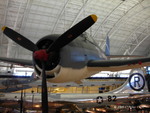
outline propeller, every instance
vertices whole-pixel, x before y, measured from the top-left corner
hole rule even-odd
[[[31,41],[20,34],[13,30],[5,26],[3,27],[2,28],[3,33],[15,42],[21,46],[29,50],[34,52],[34,51],[38,50],[37,46]]]
[[[23,36],[15,31],[9,28],[4,26],[2,29],[4,34],[21,46],[33,52],[34,52],[33,57],[36,59],[41,61],[42,67],[42,109],[43,113],[48,113],[48,103],[47,90],[46,77],[45,70],[45,66],[46,60],[47,62],[50,57],[51,59],[54,52],[55,51],[60,49],[75,39],[90,27],[96,22],[97,18],[97,16],[95,15],[90,15],[75,25],[64,33],[54,42],[46,49],[44,49],[38,50],[38,48],[34,43]]]
[[[49,47],[47,50],[48,53],[51,51],[57,50],[63,47],[69,43],[80,35],[95,23],[97,19],[97,16],[95,15],[91,15],[89,16],[84,19],[68,30],[64,33],[50,46]]]
[[[48,113],[48,102],[47,89],[46,77],[45,70],[45,62],[44,61],[40,61],[42,62],[42,113]]]

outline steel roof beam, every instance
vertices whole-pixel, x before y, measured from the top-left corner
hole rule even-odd
[[[128,16],[126,15],[130,14],[130,11],[134,8],[140,6],[141,8],[141,4],[143,1],[144,0],[140,1],[140,2],[136,4],[132,7],[119,19],[108,32],[107,34],[109,37],[110,38],[118,31],[122,24],[122,23],[125,24],[128,22],[126,21],[128,18]],[[103,43],[102,48],[106,47],[105,46],[105,43]],[[134,17],[137,13],[136,12],[134,16],[133,14],[130,18]],[[143,9],[142,10],[138,12],[138,13],[142,11]]]
[[[24,11],[21,23],[20,24],[20,29],[17,31],[22,31],[20,30],[24,27],[22,26],[25,26],[25,23],[27,19],[27,15],[29,14],[29,10],[31,6],[32,2],[32,0],[27,0],[27,1]],[[17,48],[15,52],[15,57],[18,58],[19,56],[19,52],[18,54],[19,50],[19,46],[18,48],[19,45],[16,45],[16,49]],[[17,28],[16,27],[16,29],[17,29]]]
[[[32,4],[32,0],[27,0],[27,3],[24,11],[23,16],[21,23],[20,29],[24,28],[22,27],[25,26],[25,22],[27,21],[27,15],[28,15]]]
[[[149,17],[146,17],[148,18],[144,20],[146,21],[142,21],[139,26],[134,29],[134,31],[133,31],[125,42],[125,44],[120,48],[120,52],[123,48],[127,47],[129,47],[133,45],[133,42],[130,46],[128,45],[127,45],[129,41],[130,40],[134,40],[136,42],[135,45],[138,45],[138,43],[142,44],[141,43],[138,39],[136,33],[137,33],[140,26],[144,24],[144,23],[150,19],[150,15]],[[124,53],[125,55],[126,53],[126,49]],[[133,53],[132,51],[131,55]],[[141,33],[143,33],[142,31]],[[130,48],[126,48],[128,49]],[[135,50],[134,49],[134,51],[135,51]]]
[[[1,27],[5,25],[6,24],[6,20],[8,11],[9,0],[7,0],[6,3],[5,11],[4,14],[3,25]],[[1,31],[1,35],[0,33],[1,38],[0,42],[2,45],[2,41],[4,36],[2,32]]]
[[[123,1],[121,2],[111,11],[110,12],[105,18],[99,26],[97,30],[95,32],[93,36],[94,39],[99,30],[104,24],[113,12],[123,3]]]
[[[146,34],[147,34],[144,38],[140,39],[139,38],[140,36],[135,38],[133,42],[136,41],[136,44],[133,48],[133,45],[128,46],[129,47],[125,50],[124,54],[126,54],[126,50],[130,50],[129,54],[130,52],[130,56],[131,55],[135,52],[138,47],[150,36],[150,34],[146,31],[149,31],[147,30],[148,26],[147,28],[148,25],[147,25],[145,30],[143,30],[147,32]],[[134,31],[135,35],[137,31],[140,26],[148,20],[149,20],[150,16],[146,19],[146,20],[139,25],[139,27],[137,27]],[[129,38],[131,41],[132,38],[133,37]],[[132,46],[132,50],[131,51],[131,46]],[[129,35],[132,36],[132,35],[133,34]],[[141,33],[142,35],[142,32]]]
[[[17,13],[17,14],[13,28],[14,29],[16,29],[18,21],[21,8],[23,4],[23,1],[25,0],[22,0],[20,3]],[[12,57],[12,54],[11,54],[13,42],[12,40],[8,39],[8,44],[7,53],[7,57]],[[15,53],[16,53],[16,52],[15,51]]]
[[[67,6],[70,1],[71,0],[67,0],[63,8],[58,16],[54,26],[52,31],[51,34],[53,34],[56,29],[57,26],[60,19],[61,19],[62,15],[64,12]]]
[[[90,1],[89,3],[89,0],[86,0],[83,4],[79,12],[78,13],[78,14],[74,20],[73,21],[70,27],[71,28],[77,21],[77,20],[81,14],[85,9],[87,5],[91,2],[91,0]]]

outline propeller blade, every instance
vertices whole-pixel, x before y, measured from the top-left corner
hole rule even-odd
[[[80,35],[95,23],[97,19],[97,16],[95,15],[91,15],[89,16],[84,19],[68,30],[59,37],[47,50],[47,53],[51,52],[51,51],[59,49],[63,47],[69,43]]]
[[[2,28],[3,33],[18,44],[23,47],[29,50],[34,52],[34,51],[38,50],[37,46],[32,42],[20,34],[13,30],[5,26],[3,27]]]
[[[43,61],[41,61],[42,65],[42,113],[48,113],[48,103],[47,90],[47,84],[46,80],[45,67],[45,62]]]

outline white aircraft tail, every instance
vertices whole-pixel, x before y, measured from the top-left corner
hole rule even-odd
[[[116,89],[109,92],[110,93],[128,93],[132,94],[141,93],[148,93],[149,91],[147,86],[147,82],[144,75],[143,71],[140,69],[135,69],[130,72],[130,76],[129,77],[123,85]]]

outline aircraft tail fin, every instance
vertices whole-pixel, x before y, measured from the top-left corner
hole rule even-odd
[[[145,78],[145,76],[142,70],[140,69],[133,69],[132,71],[131,69],[130,75],[129,77],[123,85],[116,89],[109,92],[110,94],[110,92],[115,93],[128,93],[132,94],[141,93],[148,93],[149,91],[147,82]]]
[[[137,58],[141,57],[145,57],[146,56],[136,55],[111,55],[110,52],[110,43],[109,36],[107,36],[106,39],[105,54],[106,55],[108,59],[113,58],[133,58],[137,57]]]
[[[107,58],[111,59],[109,58],[133,58],[137,57],[137,58],[141,57],[145,57],[146,56],[136,55],[111,55],[110,52],[110,40],[108,35],[106,38],[105,54],[107,57]]]
[[[106,56],[110,56],[110,44],[109,37],[107,35],[106,41],[105,54]]]

